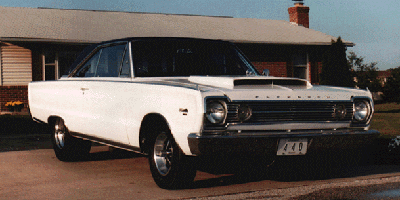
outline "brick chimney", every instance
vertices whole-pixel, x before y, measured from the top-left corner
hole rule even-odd
[[[288,8],[290,22],[296,24],[300,26],[305,26],[303,27],[309,28],[309,10],[310,8],[306,6],[304,6],[304,4],[302,0],[292,0],[295,1],[294,7],[292,7]]]

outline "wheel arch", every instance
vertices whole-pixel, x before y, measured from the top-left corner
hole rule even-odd
[[[149,113],[143,117],[143,119],[141,123],[139,134],[140,148],[142,153],[147,154],[149,153],[149,148],[151,145],[152,139],[156,138],[155,137],[156,132],[153,130],[158,129],[162,129],[169,130],[169,134],[172,134],[170,130],[170,126],[169,126],[168,122],[164,116],[158,113]]]
[[[49,125],[53,125],[56,121],[58,119],[64,120],[61,118],[63,117],[52,115],[50,117],[49,115],[47,122]]]

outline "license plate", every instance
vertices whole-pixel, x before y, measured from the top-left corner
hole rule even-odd
[[[277,155],[285,156],[296,155],[305,155],[307,152],[307,147],[308,141],[307,143],[307,138],[282,138],[284,139],[280,139],[278,145]]]

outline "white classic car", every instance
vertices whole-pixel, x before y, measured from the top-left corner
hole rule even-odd
[[[300,156],[322,148],[346,148],[351,146],[364,144],[380,132],[368,130],[374,109],[371,93],[363,90],[321,86],[314,86],[305,80],[293,78],[280,78],[260,75],[239,49],[229,42],[184,38],[127,38],[94,45],[86,49],[74,64],[69,75],[56,81],[35,82],[29,83],[29,104],[30,112],[34,120],[47,123],[52,126],[52,138],[56,157],[63,161],[76,160],[89,153],[92,141],[148,155],[151,171],[155,182],[162,188],[178,188],[194,180],[196,169],[190,161],[189,157],[255,152],[265,156]]]

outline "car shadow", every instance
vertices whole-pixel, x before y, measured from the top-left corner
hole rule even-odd
[[[87,157],[80,161],[102,161],[106,160],[123,159],[128,159],[135,158],[144,157],[144,155],[129,151],[121,149],[118,149],[106,146],[101,146],[106,150],[102,151],[94,152],[90,153]]]
[[[381,146],[374,146],[367,151],[362,153],[349,153],[345,152],[335,153],[329,152],[317,153],[313,155],[292,157],[280,157],[276,156],[273,162],[268,161],[259,157],[247,157],[243,158],[235,157],[227,157],[202,160],[195,164],[199,171],[217,175],[222,175],[215,178],[195,181],[191,188],[208,188],[240,184],[254,182],[267,181],[292,182],[307,181],[324,180],[356,177],[400,172],[400,153],[396,152],[388,153],[386,149],[386,140],[382,142]]]
[[[306,169],[298,167],[277,167],[272,166],[261,171],[254,172],[246,172],[240,171],[220,177],[203,180],[196,180],[191,187],[192,189],[201,188],[208,188],[241,184],[253,182],[257,182],[269,180],[269,181],[288,182],[311,181],[358,177],[379,174],[387,174],[400,172],[400,165],[390,165],[386,164],[384,165],[366,165],[348,166],[336,168],[318,167],[310,168]],[[291,165],[296,163],[291,162],[283,165]],[[209,171],[205,171],[203,172],[213,173]],[[282,166],[282,164],[277,165]]]
[[[387,174],[400,172],[400,151],[388,153],[387,149],[388,143],[392,139],[380,138],[372,148],[361,157],[356,155],[348,156],[344,156],[339,153],[335,155],[323,154],[319,154],[296,157],[279,157],[272,159],[261,156],[226,156],[210,158],[211,157],[195,159],[194,164],[199,171],[211,174],[218,175],[216,178],[210,178],[202,180],[196,180],[189,188],[208,188],[269,180],[284,182],[291,182],[313,180],[324,180],[340,178],[347,178],[372,175],[377,174]],[[6,139],[2,139],[0,143],[0,152],[45,149],[53,149],[49,135],[31,135],[22,137],[11,137]],[[144,155],[128,151],[118,149],[114,149],[93,143],[93,149],[102,148],[102,151],[93,151],[81,161],[100,161],[118,159],[127,159],[144,157]],[[361,160],[360,164],[349,163],[347,162]]]

